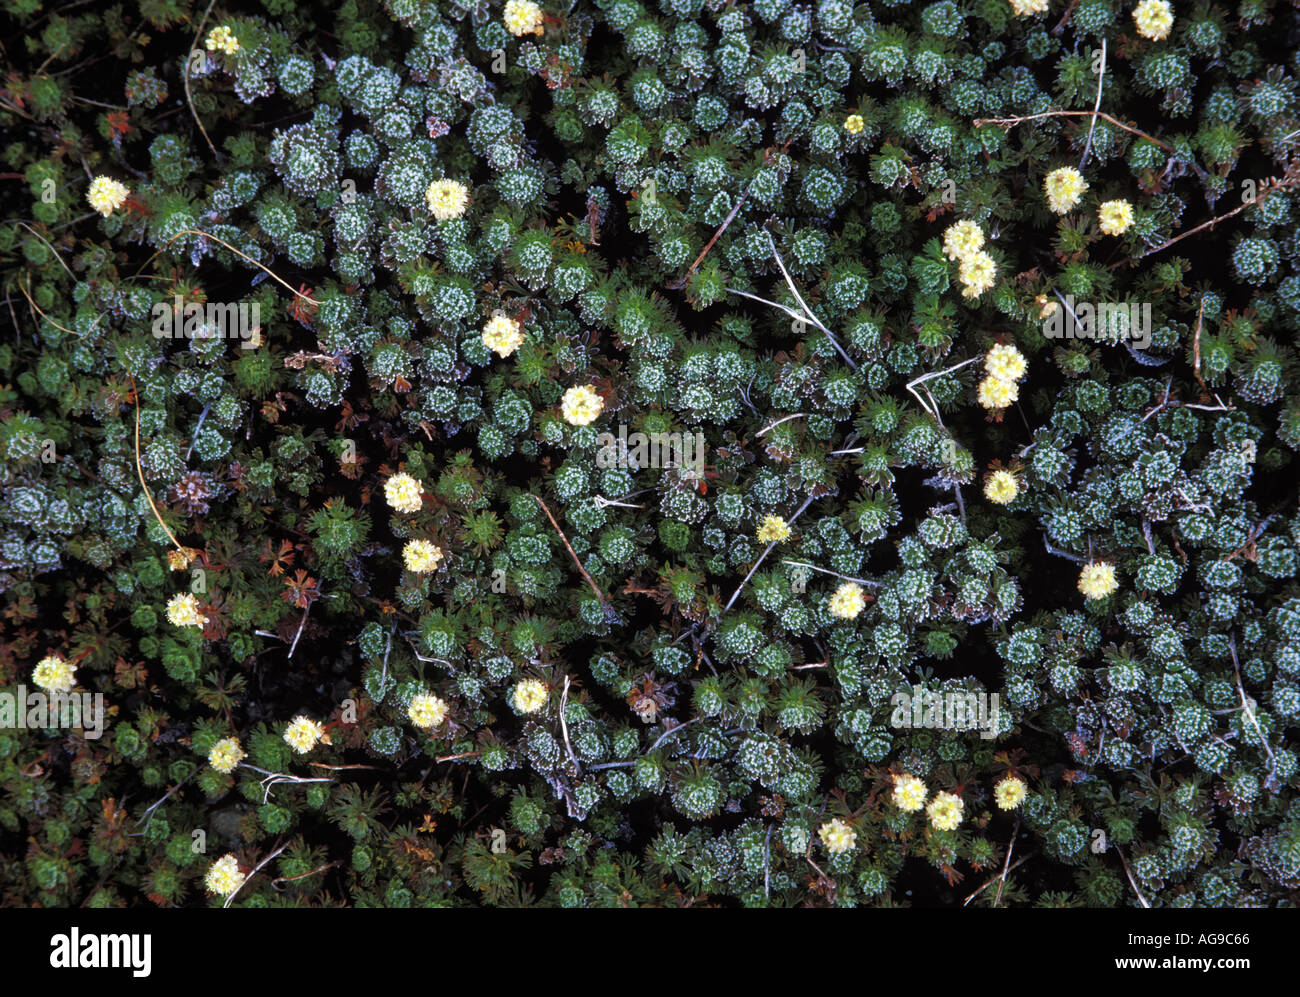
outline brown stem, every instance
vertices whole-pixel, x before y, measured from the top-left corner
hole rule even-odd
[[[608,599],[594,581],[582,564],[561,528],[544,501],[539,496],[533,495],[534,499],[539,503],[551,524],[558,534],[582,576],[604,606],[608,606]]]

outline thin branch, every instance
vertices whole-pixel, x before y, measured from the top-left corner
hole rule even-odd
[[[999,879],[999,883],[993,903],[994,908],[998,908],[1008,872],[1015,841],[1020,827],[1020,817],[1018,816],[1009,842],[1003,870]]]
[[[773,422],[757,433],[755,437],[761,437],[771,430],[783,423],[794,419],[806,417],[807,413],[800,412],[784,417]]]
[[[566,673],[564,679],[564,685],[560,707],[559,716],[562,733],[569,758],[579,776],[582,772],[582,768],[574,753],[569,736],[565,714],[571,681],[570,676]]]
[[[180,780],[160,799],[144,811],[141,817],[137,822],[137,827],[141,821],[145,822],[145,828],[141,831],[134,834],[131,836],[140,836],[147,832],[153,816],[154,812],[168,799],[191,777],[199,770],[197,769]]]
[[[844,360],[852,369],[857,370],[857,365],[843,349],[836,338],[826,326],[820,322],[804,300],[799,292],[786,268],[782,259],[776,248],[775,242],[770,230],[765,230],[773,256],[791,292],[812,323],[826,335],[836,350]]]
[[[1232,217],[1261,200],[1266,195],[1267,190],[1261,191],[1255,202],[1247,202],[1232,210],[1209,220],[1184,233],[1169,240],[1147,251],[1136,259],[1140,260],[1170,247],[1178,242],[1207,228],[1211,228],[1219,222]]]
[[[1194,336],[1193,351],[1194,375],[1204,391],[1208,391],[1205,381],[1200,372],[1201,360],[1200,344],[1203,322],[1203,316],[1206,303],[1206,299],[1203,295],[1200,304]]]
[[[340,859],[327,863],[309,871],[292,877],[279,877],[271,881],[272,886],[276,888],[277,884],[291,882],[306,878],[342,864]]]
[[[1244,715],[1253,727],[1270,762],[1270,771],[1264,785],[1272,791],[1276,791],[1276,774],[1277,762],[1255,715],[1255,709],[1257,705],[1254,700],[1247,697],[1242,683],[1239,664],[1235,642],[1235,632],[1230,637],[1229,645],[1238,690]]]
[[[773,826],[769,824],[765,835],[764,858],[764,885],[765,901],[770,901],[770,840]]]
[[[564,545],[584,579],[591,588],[603,606],[608,607],[609,601],[582,564],[561,528],[544,501],[539,496],[533,495],[534,499],[538,502],[553,527],[559,535]]]
[[[748,198],[758,174],[756,174],[747,185],[743,193],[714,234],[688,269],[686,273],[680,280],[683,287],[706,257],[716,243],[732,222]],[[764,156],[764,165],[770,154],[770,150],[766,150]]]
[[[777,543],[773,540],[766,548],[737,588],[723,609],[724,613],[728,611],[734,603],[749,580]],[[809,496],[786,524],[791,526],[814,500],[816,496]]]
[[[994,883],[1004,880],[1005,875],[1037,856],[1038,852],[1036,851],[1024,856],[1006,868],[1001,876],[995,876],[990,879],[968,896],[963,903],[963,907],[967,905],[978,895]]]
[[[445,756],[435,758],[435,762],[439,763],[473,757],[476,757],[482,754],[482,750],[467,752]]]
[[[1046,535],[1044,535],[1044,545],[1047,552],[1080,564],[1085,563],[1085,558],[1059,549],[1052,546]]]
[[[1098,75],[1098,86],[1094,112],[1090,122],[1089,130],[1084,152],[1080,161],[1079,170],[1083,170],[1087,162],[1090,151],[1097,118],[1102,98],[1103,84],[1107,62],[1107,42],[1103,35],[1101,51],[1101,63]]]
[[[291,659],[293,655],[304,628],[313,601],[309,601],[303,612],[303,615],[294,638],[287,657]]]
[[[62,325],[56,321],[37,305],[29,292],[20,282],[18,286],[32,309],[52,325],[67,334],[82,338],[95,328],[107,313],[101,314],[91,325],[85,333],[79,333]],[[35,321],[35,315],[33,315],[34,323],[39,327],[39,323]]]
[[[135,396],[135,463],[144,494],[159,524],[181,554],[188,558],[185,548],[180,544],[163,519],[154,501],[144,477],[140,454],[139,425],[139,392],[131,376],[132,389]]]
[[[259,862],[241,882],[237,888],[228,896],[223,904],[223,908],[228,908],[242,888],[265,866],[284,851],[288,846],[290,842],[285,842]]]
[[[264,790],[264,804],[268,802],[271,789],[276,785],[283,784],[326,783],[333,781],[329,777],[310,778],[295,776],[285,773],[271,772],[245,762],[241,763],[240,767],[247,768],[265,776],[260,783]]]
[[[802,567],[839,578],[843,580],[857,583],[872,588],[879,588],[883,586],[882,582],[869,580],[845,575],[804,562],[787,559],[782,559],[782,563]]]
[[[1108,121],[1120,128],[1147,140],[1167,150],[1172,154],[1176,154],[1175,150],[1166,143],[1103,112],[1095,111],[1073,111],[1057,110],[1010,118],[976,119],[971,122],[974,127],[981,127],[987,125],[997,125],[1005,129],[1020,123],[1037,119],[1062,116],[1070,117],[1081,116],[1099,117]]]
[[[190,64],[192,53],[196,51],[204,25],[216,0],[211,0],[199,24],[190,52],[186,54],[182,70],[182,76],[186,101],[193,117],[200,131],[213,154],[214,158],[219,161],[223,158],[212,142],[203,124],[198,115],[193,103],[189,77],[190,73]]]
[[[58,261],[72,279],[76,281],[76,276],[67,265],[60,255],[55,247],[35,230],[22,221],[18,221],[17,223],[37,238],[48,247],[55,256]]]
[[[932,415],[941,426],[943,425],[938,409],[938,404],[934,403],[933,396],[927,391],[933,405],[932,410],[913,388],[930,380],[956,371],[982,360],[983,356],[977,356],[940,371],[936,371],[925,374],[909,382],[906,386],[907,390],[918,400],[927,414]]]
[[[1143,908],[1150,909],[1150,905],[1138,886],[1136,881],[1132,874],[1121,848],[1118,844],[1114,844],[1114,848],[1119,857],[1129,882],[1137,896]]]

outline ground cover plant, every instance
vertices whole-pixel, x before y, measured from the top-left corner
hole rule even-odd
[[[1289,906],[1300,888],[1300,584],[1300,374],[1293,341],[1300,324],[1300,5],[1277,0],[1214,3],[1110,0],[673,0],[71,3],[5,0],[0,347],[0,904],[7,906]]]

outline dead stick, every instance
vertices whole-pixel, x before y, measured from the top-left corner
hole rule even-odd
[[[1009,842],[1003,870],[999,879],[999,883],[993,904],[994,908],[998,907],[1005,884],[1006,878],[1009,871],[1009,865],[1016,837],[1018,833],[1020,825],[1020,819],[1018,816]]]
[[[193,103],[189,78],[192,53],[196,52],[203,27],[216,1],[211,0],[200,22],[190,50],[191,54],[187,55],[182,70],[182,75],[186,100],[193,117],[214,156],[218,161],[222,158],[214,146],[199,117]]]
[[[594,581],[582,564],[561,528],[544,501],[539,496],[533,495],[545,513],[548,519],[558,534],[581,574],[603,605],[608,605],[608,599]]]
[[[967,905],[978,895],[995,882],[998,882],[1001,877],[992,877],[965,899],[963,906]],[[1037,856],[1038,852],[1035,851],[1023,857],[1012,864],[1006,869],[1004,874],[1010,872]]]

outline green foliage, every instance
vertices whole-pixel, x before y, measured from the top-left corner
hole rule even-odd
[[[1110,0],[1019,18],[1007,3],[547,3],[538,33],[512,34],[499,5],[253,2],[211,9],[196,59],[184,48],[207,8],[182,0],[96,8],[29,0],[6,5],[18,28],[0,109],[16,219],[0,227],[0,257],[17,335],[0,346],[0,588],[7,597],[0,692],[35,686],[38,663],[52,655],[75,666],[74,689],[105,704],[103,737],[62,723],[0,724],[0,906],[220,905],[204,878],[226,853],[245,871],[282,849],[235,897],[236,906],[951,905],[998,870],[1014,826],[1039,857],[972,902],[1025,906],[1134,906],[1237,906],[1286,905],[1300,884],[1297,754],[1287,746],[1300,722],[1300,520],[1293,502],[1300,434],[1297,62],[1281,5],[1178,8],[1167,40],[1145,39]],[[1117,317],[1095,338],[1055,338],[1047,316],[1064,304],[1151,304],[1147,341]],[[995,275],[977,294],[944,239],[957,220],[977,222]],[[1028,363],[1007,408],[985,408],[981,391],[993,346],[1013,346]],[[960,799],[959,820],[899,804],[903,776]],[[1043,183],[1060,166],[1079,167],[1088,187],[1064,214],[1050,210]],[[88,209],[87,170],[129,189]],[[1100,205],[1128,201],[1132,227],[1103,232]],[[996,703],[967,724],[926,703]],[[1084,565],[1111,567],[1115,584],[1085,592]],[[575,415],[572,388],[598,395],[600,412]],[[396,474],[411,475],[418,501],[391,501]],[[436,208],[430,186],[442,180],[465,197]],[[1005,502],[988,483],[999,472],[1016,481]],[[1103,112],[1093,121],[1104,39]],[[1004,810],[1009,779],[1027,794]]]

